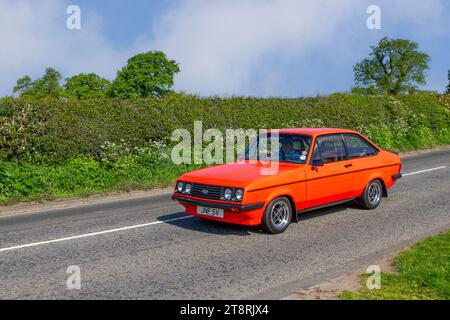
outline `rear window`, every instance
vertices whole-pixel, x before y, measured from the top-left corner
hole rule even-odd
[[[348,154],[349,159],[352,159],[364,157],[375,155],[377,152],[377,150],[365,140],[361,137],[356,135],[345,134],[344,137],[347,148]]]

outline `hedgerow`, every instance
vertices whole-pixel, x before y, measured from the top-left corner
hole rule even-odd
[[[418,93],[413,95],[387,96],[367,96],[352,94],[335,94],[325,97],[289,99],[275,98],[218,97],[204,98],[179,94],[169,94],[162,97],[126,100],[120,99],[62,100],[54,99],[0,98],[0,203],[13,199],[49,197],[95,193],[123,188],[128,189],[148,187],[170,183],[179,173],[194,168],[190,166],[176,167],[168,158],[173,130],[183,128],[193,132],[194,121],[203,121],[203,129],[216,128],[223,132],[228,128],[265,129],[289,127],[338,127],[358,130],[384,148],[400,151],[450,144],[450,96],[425,93]]]
[[[130,150],[149,147],[156,142],[170,143],[172,131],[179,128],[185,128],[192,132],[194,121],[202,121],[204,129],[216,128],[222,131],[228,128],[270,128],[319,126],[348,128],[358,130],[367,135],[382,147],[404,150],[414,148],[421,148],[449,142],[450,114],[448,97],[436,95],[422,94],[398,96],[363,96],[347,94],[336,94],[326,97],[294,99],[223,98],[200,98],[177,94],[173,94],[160,98],[125,100],[106,99],[65,101],[50,99],[37,100],[15,99],[0,99],[0,148],[2,156],[8,160],[17,159],[32,161],[44,160],[49,163],[56,163],[77,157],[91,157],[99,161],[105,145],[114,144]]]

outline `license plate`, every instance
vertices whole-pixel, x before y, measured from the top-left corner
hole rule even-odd
[[[198,206],[197,207],[197,213],[201,215],[212,216],[212,217],[223,218],[224,216],[224,209],[206,207]]]

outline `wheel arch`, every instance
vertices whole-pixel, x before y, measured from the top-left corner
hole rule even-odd
[[[292,211],[292,220],[296,222],[298,222],[298,218],[296,205],[294,200],[294,196],[291,191],[290,191],[286,189],[282,189],[272,193],[269,198],[267,202],[266,208],[264,208],[264,210],[266,209],[270,202],[277,198],[282,197],[284,197],[288,199],[291,205]]]
[[[388,196],[388,194],[385,182],[384,181],[382,178],[377,179],[380,180],[380,181],[382,185],[382,197],[387,198]]]
[[[379,180],[382,186],[382,197],[387,198],[388,196],[388,194],[386,184],[384,180],[380,174],[377,173],[375,174],[370,175],[365,185],[367,186],[369,183],[375,180]]]

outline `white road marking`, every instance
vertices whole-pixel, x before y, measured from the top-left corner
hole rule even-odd
[[[153,225],[175,221],[180,220],[186,219],[193,218],[193,216],[185,216],[166,220],[157,221],[141,224],[107,230],[96,232],[89,233],[75,236],[61,238],[50,240],[37,242],[9,247],[4,248],[0,248],[0,252],[4,252],[9,251],[31,247],[47,244],[60,242],[78,239],[90,237],[105,234],[113,233],[128,230],[145,227]],[[432,168],[409,173],[403,174],[403,177],[418,174],[447,168],[447,166],[442,166],[440,167]]]
[[[133,229],[145,227],[153,225],[181,220],[186,219],[193,218],[193,216],[185,216],[181,217],[170,219],[141,224],[118,228],[95,232],[74,236],[67,237],[50,240],[37,242],[9,247],[3,248],[0,249],[0,252],[10,251],[30,247],[53,243],[66,241],[95,236],[99,235],[113,233]]]
[[[403,177],[411,175],[415,175],[416,174],[428,172],[438,170],[447,168],[446,166],[443,166],[439,167],[423,170],[410,173],[407,173],[402,175]]]

